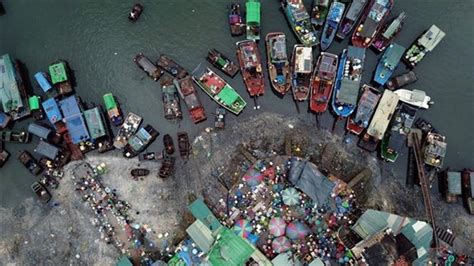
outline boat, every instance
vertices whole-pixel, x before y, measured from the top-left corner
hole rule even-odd
[[[305,46],[311,47],[317,45],[319,42],[318,38],[311,23],[310,17],[304,5],[302,0],[282,0],[281,3],[288,22],[290,26],[300,42]]]
[[[255,97],[262,96],[265,90],[263,72],[261,62],[260,54],[257,43],[252,40],[244,40],[236,43],[237,47],[237,57],[239,61],[241,71],[244,83],[250,96]]]
[[[399,75],[390,79],[385,85],[388,89],[393,90],[398,89],[402,87],[413,83],[417,81],[417,77],[414,71],[409,71],[409,72]]]
[[[343,16],[345,8],[344,4],[340,2],[334,1],[331,5],[321,36],[320,40],[321,50],[324,51],[328,49],[334,38],[336,34],[339,25]]]
[[[380,59],[375,72],[374,81],[379,84],[383,86],[388,80],[396,69],[405,50],[404,47],[395,43],[391,43]]]
[[[149,175],[150,171],[148,169],[142,168],[136,168],[131,170],[131,176],[134,177],[143,177]]]
[[[11,120],[11,116],[9,116],[9,115],[5,113],[0,111],[0,130],[6,128],[10,123],[12,119]]]
[[[431,101],[431,97],[427,96],[425,92],[421,90],[415,90],[399,89],[393,92],[399,96],[400,100],[401,101],[416,107],[427,109],[430,107]]]
[[[150,125],[146,125],[146,126],[139,129],[136,134],[135,134],[129,139],[127,144],[124,148],[123,152],[123,156],[127,158],[131,158],[136,156],[145,149],[158,137],[159,133],[157,130]]]
[[[19,154],[18,158],[21,163],[34,175],[36,175],[40,174],[43,170],[38,164],[35,158],[27,151],[23,151]]]
[[[115,99],[115,98],[112,93],[107,93],[103,95],[103,99],[105,104],[105,108],[107,112],[109,119],[114,126],[120,126],[123,122],[123,113]]]
[[[223,79],[211,70],[207,68],[198,67],[193,73],[193,79],[201,88],[204,92],[221,106],[225,108],[234,114],[238,115],[245,107],[246,103],[240,95]]]
[[[208,52],[207,60],[216,68],[220,70],[227,75],[232,78],[238,73],[239,69],[239,67],[227,57],[215,49],[213,49]]]
[[[243,21],[242,13],[240,4],[236,3],[231,3],[229,9],[229,16],[228,14],[229,24],[232,37],[233,36],[240,36],[244,34],[245,27],[245,23]]]
[[[381,142],[381,157],[385,160],[391,162],[395,162],[398,157],[400,151],[405,145],[408,135],[410,132],[413,125],[416,113],[416,109],[405,104],[401,104],[399,108],[395,114],[391,122],[390,129],[385,135],[385,136]]]
[[[163,156],[162,152],[149,152],[145,153],[139,154],[139,161],[157,161],[162,159],[163,157]]]
[[[403,58],[403,62],[404,61],[408,67],[413,68],[430,52],[439,44],[446,34],[440,29],[436,25],[432,25],[426,32],[419,37],[416,41],[406,52]]]
[[[38,96],[34,95],[28,98],[28,103],[30,110],[31,114],[35,120],[42,120],[44,117],[44,115],[40,105],[40,99],[42,99]]]
[[[172,155],[175,151],[175,149],[172,137],[168,134],[165,134],[163,137],[163,143],[165,148],[165,152],[170,155]]]
[[[159,59],[157,60],[156,64],[163,69],[168,73],[173,76],[179,79],[181,79],[188,75],[188,72],[181,66],[169,57],[165,55],[160,55]]]
[[[43,72],[37,72],[34,76],[38,84],[45,94],[46,93],[47,93],[53,88],[50,82],[50,80],[47,73]]]
[[[434,133],[438,133],[437,131],[431,123],[425,119],[420,117],[415,122],[415,126],[420,129],[421,129],[422,132],[427,134],[428,133],[432,132]]]
[[[424,163],[431,166],[438,168],[442,168],[446,154],[447,144],[445,140],[445,136],[433,132],[429,132],[426,137],[425,142],[422,149]]]
[[[190,116],[192,121],[196,124],[205,120],[206,120],[206,116],[204,107],[200,101],[197,91],[191,77],[187,76],[182,79],[174,79],[174,83],[182,100],[183,100],[187,107]]]
[[[139,18],[141,15],[143,11],[143,6],[140,4],[138,3],[134,5],[131,11],[128,16],[128,19],[132,22],[136,22]]]
[[[164,117],[169,120],[177,120],[182,119],[182,113],[179,100],[178,92],[175,85],[170,79],[169,82],[166,82],[162,83],[162,99],[163,103]]]
[[[372,43],[375,37],[382,27],[385,20],[388,16],[392,8],[393,8],[394,0],[373,0],[364,13],[359,22],[352,36],[352,45],[365,48],[369,47]]]
[[[362,86],[362,94],[360,98],[357,106],[357,110],[354,116],[347,119],[346,129],[350,132],[360,136],[363,130],[367,128],[376,108],[381,96],[381,92],[378,90],[366,84]]]
[[[261,20],[261,3],[257,0],[247,0],[246,4],[246,36],[247,40],[253,40],[257,41],[260,39],[261,25],[260,26]]]
[[[332,0],[313,0],[311,12],[311,18],[310,20],[314,27],[318,28],[322,27],[325,21],[328,14],[330,4]]]
[[[356,107],[361,84],[365,55],[365,49],[363,48],[353,46],[349,46],[348,49],[344,49],[340,59],[336,81],[332,98],[332,108],[338,117],[344,118],[352,114]]]
[[[67,95],[73,92],[72,88],[72,84],[69,77],[69,69],[66,62],[61,60],[59,60],[49,66],[49,72],[53,86],[55,86],[57,90],[60,95]]]
[[[371,0],[353,0],[348,9],[344,17],[341,22],[337,32],[336,35],[340,40],[344,40],[350,33],[361,16],[370,1]]]
[[[188,134],[185,132],[178,132],[177,135],[178,143],[178,147],[181,158],[186,159],[189,157],[190,153],[190,146]]]
[[[366,132],[360,140],[358,146],[368,151],[375,151],[378,144],[383,138],[390,122],[395,111],[399,101],[399,97],[393,92],[389,90],[385,90],[382,96],[372,119]]]
[[[387,23],[377,35],[374,40],[372,44],[372,45],[376,50],[380,52],[384,51],[397,36],[401,31],[404,24],[404,21],[406,17],[405,12],[401,12],[398,17],[394,18],[391,22]]]
[[[160,167],[158,175],[161,178],[167,178],[173,173],[175,160],[174,157],[168,156],[164,156],[162,164]]]
[[[142,69],[145,73],[155,81],[158,81],[160,78],[164,73],[163,69],[160,67],[158,67],[151,62],[143,53],[140,53],[135,56],[133,60],[137,65],[140,69]]]
[[[311,79],[313,67],[312,47],[306,47],[302,45],[297,44],[294,46],[291,66],[292,78],[292,85],[293,97],[295,101],[306,101],[308,98],[310,93]]]
[[[225,125],[225,116],[226,112],[224,108],[218,107],[216,107],[215,120],[214,127],[218,129],[224,129]]]
[[[266,35],[266,42],[267,64],[269,77],[272,87],[278,94],[282,96],[286,94],[290,88],[291,84],[289,63],[286,44],[286,37],[284,33],[280,32],[271,32]]]
[[[310,110],[316,113],[322,113],[326,111],[329,103],[335,80],[337,72],[338,56],[333,54],[329,53],[322,52],[318,59],[313,75],[312,80],[311,90],[310,105],[309,103]]]
[[[118,149],[120,149],[124,148],[128,141],[131,136],[136,133],[136,132],[142,121],[141,117],[131,112],[129,112],[126,117],[124,122],[119,129],[116,136],[114,140],[114,147]]]
[[[26,89],[22,78],[18,61],[13,59],[9,54],[5,54],[0,57],[0,100],[3,112],[7,114],[15,121],[30,115],[30,111],[28,107]]]
[[[0,140],[2,140],[4,142],[11,142],[26,143],[30,141],[30,137],[29,132],[25,131],[19,131],[7,130],[3,130],[5,131],[0,131]]]
[[[9,158],[10,155],[9,152],[4,149],[4,146],[3,141],[0,140],[0,168],[2,168],[5,164]]]
[[[38,182],[34,182],[31,186],[32,191],[36,194],[39,199],[45,204],[49,202],[50,201],[52,197],[50,193],[42,184]]]

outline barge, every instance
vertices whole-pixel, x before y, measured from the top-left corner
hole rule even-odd
[[[318,59],[312,78],[310,103],[309,106],[311,111],[317,113],[322,113],[326,111],[330,100],[331,95],[334,85],[337,72],[338,60],[338,56],[333,54],[329,53],[322,52]]]
[[[133,60],[137,65],[140,69],[141,69],[150,77],[155,81],[158,81],[160,78],[164,73],[163,69],[160,67],[158,67],[151,62],[143,53],[139,53],[139,54],[135,56]]]
[[[9,54],[0,55],[0,101],[4,112],[10,116],[15,121],[21,119],[31,114],[27,103],[27,97],[25,85],[22,78],[18,61],[13,59]]]
[[[313,67],[313,62],[312,47],[306,47],[302,45],[297,44],[294,46],[291,66],[292,78],[292,87],[293,97],[295,101],[306,101],[308,98],[310,93],[311,79]]]
[[[200,101],[197,91],[191,77],[187,76],[182,79],[176,79],[173,81],[177,89],[180,96],[186,105],[190,116],[192,121],[196,124],[203,121],[207,119],[204,108]]]
[[[220,52],[215,49],[213,49],[208,52],[207,61],[211,63],[214,67],[220,70],[227,75],[232,78],[239,72],[239,67],[232,61],[227,57],[225,56]]]
[[[255,97],[262,96],[265,91],[263,72],[261,62],[260,54],[257,43],[252,40],[245,40],[237,42],[237,57],[239,61],[241,71],[244,83],[250,96]]]
[[[169,57],[165,55],[161,55],[157,61],[156,63],[158,67],[162,68],[163,69],[168,73],[173,76],[179,79],[183,78],[188,75],[188,72],[181,66]]]

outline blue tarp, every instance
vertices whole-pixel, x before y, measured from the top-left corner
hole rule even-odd
[[[45,92],[49,91],[52,87],[52,86],[49,81],[48,81],[46,77],[46,73],[42,72],[37,72],[34,76],[39,85],[40,85],[41,89]]]
[[[80,114],[76,115],[65,118],[68,131],[73,143],[76,144],[89,140],[90,138],[89,134],[86,127],[85,122],[81,114],[79,113]]]
[[[61,120],[62,118],[62,116],[58,106],[54,98],[50,98],[42,103],[43,108],[50,122],[53,124]]]
[[[78,102],[75,96],[71,96],[64,99],[59,102],[59,105],[64,116],[66,118],[68,117],[77,115],[81,113],[78,103]]]

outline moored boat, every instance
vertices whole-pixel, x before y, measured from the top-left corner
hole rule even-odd
[[[66,62],[61,60],[54,63],[49,66],[49,72],[53,86],[55,86],[58,91],[60,95],[66,95],[72,93],[72,86],[71,82],[69,78],[69,70]]]
[[[335,36],[340,22],[344,13],[345,8],[344,4],[340,2],[334,1],[331,5],[323,30],[321,34],[321,41],[320,39],[321,50],[324,51],[328,49],[333,40]]]
[[[394,0],[373,0],[364,14],[361,18],[352,36],[352,45],[365,48],[369,47],[372,43],[376,35],[383,25],[384,21],[388,16],[392,8],[393,8]]]
[[[42,120],[44,117],[44,115],[40,105],[40,99],[42,99],[38,96],[34,95],[28,98],[28,103],[31,114],[35,120]]]
[[[27,151],[23,151],[19,154],[18,159],[29,171],[31,173],[34,175],[36,175],[40,174],[43,170],[34,157]]]
[[[312,79],[311,90],[311,94],[309,107],[312,112],[318,113],[322,113],[326,111],[328,106],[335,81],[337,70],[338,59],[337,55],[329,53],[322,52],[317,61],[313,75]]]
[[[3,141],[0,140],[0,168],[2,168],[5,164],[9,158],[10,155],[9,152],[4,149],[4,146]]]
[[[218,75],[208,68],[198,67],[193,73],[193,79],[201,88],[210,97],[220,105],[228,110],[233,113],[237,115],[246,107],[246,103],[243,99],[225,80],[218,76]]]
[[[441,135],[437,133],[429,132],[427,135],[425,142],[422,149],[423,157],[425,164],[439,168],[442,168],[446,154],[447,144],[445,140],[445,136]]]
[[[35,79],[40,87],[45,93],[49,92],[52,88],[52,86],[49,80],[48,74],[44,72],[38,72],[34,75]]]
[[[129,139],[138,129],[142,121],[141,117],[131,112],[129,112],[126,117],[124,122],[119,129],[115,138],[114,143],[114,147],[118,149],[122,149],[127,143]]]
[[[136,134],[135,134],[129,139],[127,144],[124,148],[123,155],[127,158],[131,158],[136,156],[145,149],[158,137],[159,133],[157,130],[150,125],[146,125],[146,126],[139,129]]]
[[[163,137],[163,143],[165,148],[165,152],[170,155],[172,155],[175,151],[174,143],[172,138],[169,134],[165,134]]]
[[[172,81],[171,79],[168,79],[162,83],[162,99],[163,103],[164,117],[169,120],[183,119],[182,118],[182,113],[179,100],[178,92],[175,85]]]
[[[185,132],[178,132],[177,134],[178,144],[178,148],[181,158],[186,159],[189,157],[190,153],[190,146],[188,134]]]
[[[292,85],[293,97],[295,101],[304,101],[308,99],[310,93],[311,79],[312,74],[313,64],[312,48],[301,45],[295,44],[293,51],[291,67],[292,77]]]
[[[139,18],[141,15],[143,11],[143,6],[140,4],[138,3],[134,5],[131,11],[128,16],[128,19],[132,22],[136,22]]]
[[[409,72],[402,74],[392,78],[386,83],[386,87],[391,90],[394,90],[413,83],[417,81],[417,77],[414,71],[409,71]]]
[[[263,72],[261,62],[260,53],[256,42],[252,40],[245,40],[237,42],[237,57],[239,61],[241,71],[244,83],[250,96],[255,97],[262,96],[264,93],[264,83]]]
[[[181,66],[169,57],[165,55],[162,54],[157,61],[156,64],[163,69],[168,73],[173,76],[179,79],[183,78],[188,75],[188,72]]]
[[[163,161],[160,167],[158,175],[161,178],[168,178],[173,173],[174,169],[175,158],[170,156],[164,156]]]
[[[425,109],[428,109],[431,103],[431,97],[427,96],[425,92],[421,90],[413,90],[413,91],[405,89],[400,89],[393,92],[398,95],[400,99],[400,101],[404,102],[413,106]]]
[[[112,93],[107,93],[103,95],[103,99],[105,104],[105,108],[107,112],[109,119],[115,127],[116,126],[120,126],[123,122],[123,117],[122,110],[121,110]]]
[[[246,4],[246,38],[249,40],[253,40],[257,41],[260,40],[261,27],[260,22],[261,24],[261,3],[257,0],[247,0]]]
[[[147,57],[142,54],[144,53],[140,53],[135,56],[133,60],[137,65],[140,69],[141,69],[151,77],[154,81],[158,81],[160,78],[164,73],[163,69],[160,67],[158,67],[151,62]]]
[[[337,37],[342,40],[346,38],[346,36],[350,34],[350,33],[361,16],[370,0],[353,0],[340,24],[340,25],[336,34]]]
[[[139,154],[138,159],[139,157],[139,161],[157,161],[163,158],[163,153],[161,152],[146,152],[148,153],[143,153]]]
[[[317,36],[310,21],[310,17],[304,5],[302,0],[282,0],[281,3],[288,22],[290,26],[300,42],[305,46],[309,46],[309,47],[317,45],[319,41]]]
[[[404,47],[395,43],[391,43],[380,59],[375,72],[374,81],[379,84],[383,86],[388,80],[396,69],[405,50]]]
[[[136,169],[132,169],[130,173],[132,177],[136,178],[137,177],[143,177],[149,175],[150,171],[148,169],[142,168],[134,168]]]
[[[313,0],[311,12],[311,18],[310,20],[312,24],[313,24],[315,28],[319,28],[323,25],[328,13],[330,4],[332,0]]]
[[[387,23],[377,35],[374,40],[372,44],[372,45],[376,50],[380,52],[384,51],[397,36],[400,32],[401,31],[404,24],[404,21],[406,17],[405,12],[401,12],[398,17],[394,18],[391,22]]]
[[[4,142],[11,142],[26,143],[30,141],[30,135],[28,131],[5,130],[4,130],[2,131],[0,131],[0,140]]]
[[[239,69],[239,67],[232,61],[221,53],[215,49],[213,49],[208,52],[207,60],[216,68],[220,70],[227,75],[232,78],[238,73]]]
[[[370,86],[365,84],[362,88],[362,94],[360,98],[357,106],[357,110],[354,116],[347,119],[346,129],[350,132],[360,136],[363,130],[367,128],[381,96],[381,92],[378,90]]]
[[[38,182],[34,182],[31,186],[32,191],[36,194],[39,199],[45,204],[49,202],[50,201],[52,197],[50,193],[42,184]]]
[[[188,111],[192,121],[196,124],[205,120],[206,120],[206,116],[204,107],[201,103],[194,84],[190,76],[186,76],[185,78],[181,79],[176,79],[173,81],[177,89],[180,96],[186,104]]]
[[[282,96],[286,94],[290,88],[291,84],[290,73],[290,69],[287,51],[286,42],[286,37],[284,33],[280,32],[271,32],[266,35],[266,44],[267,62],[269,78],[273,89],[277,92]]]
[[[229,9],[229,13],[228,17],[231,34],[233,36],[239,36],[244,34],[245,28],[245,24],[243,21],[242,13],[240,4],[236,3],[231,3]]]
[[[435,48],[444,37],[445,33],[435,25],[432,25],[424,34],[420,36],[417,40],[406,52],[403,58],[404,62],[406,63],[408,67],[413,68],[430,52]]]

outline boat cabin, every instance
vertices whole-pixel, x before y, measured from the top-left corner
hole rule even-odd
[[[432,51],[439,43],[442,40],[446,34],[440,29],[435,25],[432,25],[425,34],[424,34],[419,38],[418,43],[420,46],[424,47],[426,51]]]
[[[105,128],[103,117],[99,109],[99,107],[94,107],[94,108],[84,111],[84,115],[87,126],[88,127],[90,136],[92,140],[95,140],[107,135],[107,132]]]
[[[371,136],[378,141],[382,139],[389,124],[398,104],[399,98],[393,91],[385,90],[380,101],[370,124],[367,130],[367,134]]]
[[[312,53],[312,47],[307,47],[299,46],[294,48],[296,49],[295,53],[295,72],[300,73],[312,73],[313,64]]]

